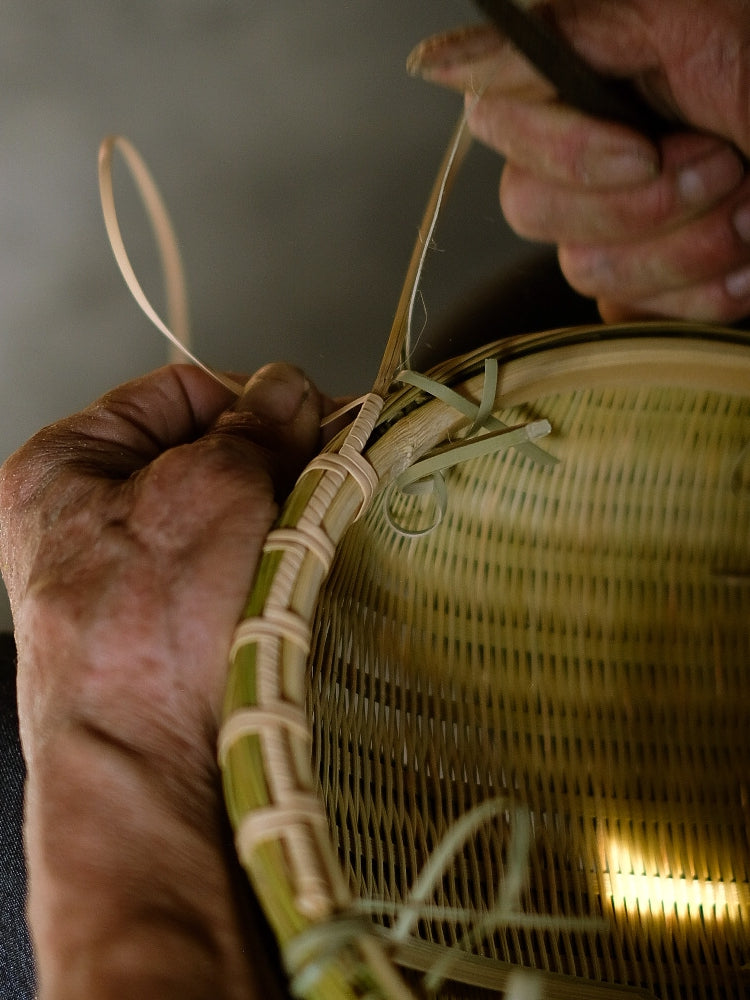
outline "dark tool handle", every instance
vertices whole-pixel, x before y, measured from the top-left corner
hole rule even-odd
[[[573,49],[561,35],[557,33],[540,17],[520,7],[512,0],[475,0],[476,5],[555,88],[562,101],[589,115],[628,126],[642,133],[655,142],[680,128],[680,123],[663,116],[650,105],[629,81],[605,75],[590,67]]]

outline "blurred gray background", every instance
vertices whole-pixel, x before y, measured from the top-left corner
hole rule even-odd
[[[136,307],[117,270],[101,222],[96,175],[96,148],[106,132],[122,132],[137,144],[158,180],[179,235],[189,283],[195,350],[211,366],[249,372],[271,359],[294,360],[332,393],[365,392],[382,351],[423,206],[448,136],[461,108],[461,99],[406,76],[405,59],[412,46],[425,35],[477,18],[468,0],[399,0],[395,2],[219,0],[1,0],[0,16],[0,458],[4,458],[38,428],[83,406],[113,385],[165,362],[166,344]],[[430,255],[424,289],[428,326],[518,252],[496,205],[500,163],[485,150],[473,150]],[[120,170],[117,184],[126,242],[149,294],[161,306],[159,283],[147,225]],[[9,625],[8,610],[1,606],[0,625]]]

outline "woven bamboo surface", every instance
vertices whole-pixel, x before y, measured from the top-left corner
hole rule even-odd
[[[422,455],[488,428],[411,385],[396,389],[372,418],[361,447],[375,482],[369,511],[358,520],[368,473],[319,463],[302,478],[271,541],[235,647],[221,752],[238,849],[288,957],[298,991],[309,997],[406,996],[418,970],[433,970],[440,996],[586,997],[737,1000],[749,992],[750,697],[750,339],[740,333],[669,325],[566,331],[508,341],[432,374],[478,406],[485,391],[484,356],[500,361],[492,417],[510,427],[548,420],[553,431],[541,441],[462,461],[442,474],[446,494],[401,492],[394,480]],[[425,889],[423,872],[466,816],[472,829],[454,845]]]

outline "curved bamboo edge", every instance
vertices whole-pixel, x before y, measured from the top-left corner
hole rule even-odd
[[[374,494],[443,440],[460,435],[472,419],[439,399],[426,400],[423,392],[408,385],[392,392],[386,401],[372,393],[351,426],[304,471],[267,543],[256,582],[235,637],[219,752],[227,804],[240,858],[283,949],[304,953],[292,970],[297,991],[312,1000],[340,1000],[360,996],[403,999],[412,996],[375,929],[354,912],[352,896],[332,843],[310,764],[311,730],[305,711],[307,658],[317,598],[340,539],[354,521],[365,512]],[[653,323],[632,336],[632,327],[611,329],[603,339],[600,328],[561,331],[494,345],[491,352],[503,358],[493,408],[534,400],[544,393],[608,384],[631,385],[663,381],[667,371],[672,382],[747,394],[750,383],[750,339],[713,332],[677,325],[685,339]],[[453,390],[478,408],[485,378],[475,370],[482,355],[473,354],[441,368],[438,375],[446,384],[462,378]],[[306,949],[306,935],[321,924],[329,930]]]

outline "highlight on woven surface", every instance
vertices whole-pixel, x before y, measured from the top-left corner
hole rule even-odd
[[[272,537],[235,644],[221,750],[228,804],[240,855],[278,936],[296,992],[308,997],[441,997],[739,999],[750,989],[748,845],[750,598],[750,340],[742,333],[670,325],[569,331],[518,338],[433,372],[434,394],[405,380],[370,414],[360,450],[345,436],[302,477]],[[509,437],[507,429],[543,427],[551,432],[530,443],[530,433],[453,465],[442,460],[468,438]],[[403,478],[426,456],[437,456],[441,471]],[[486,358],[498,361],[488,407]]]

